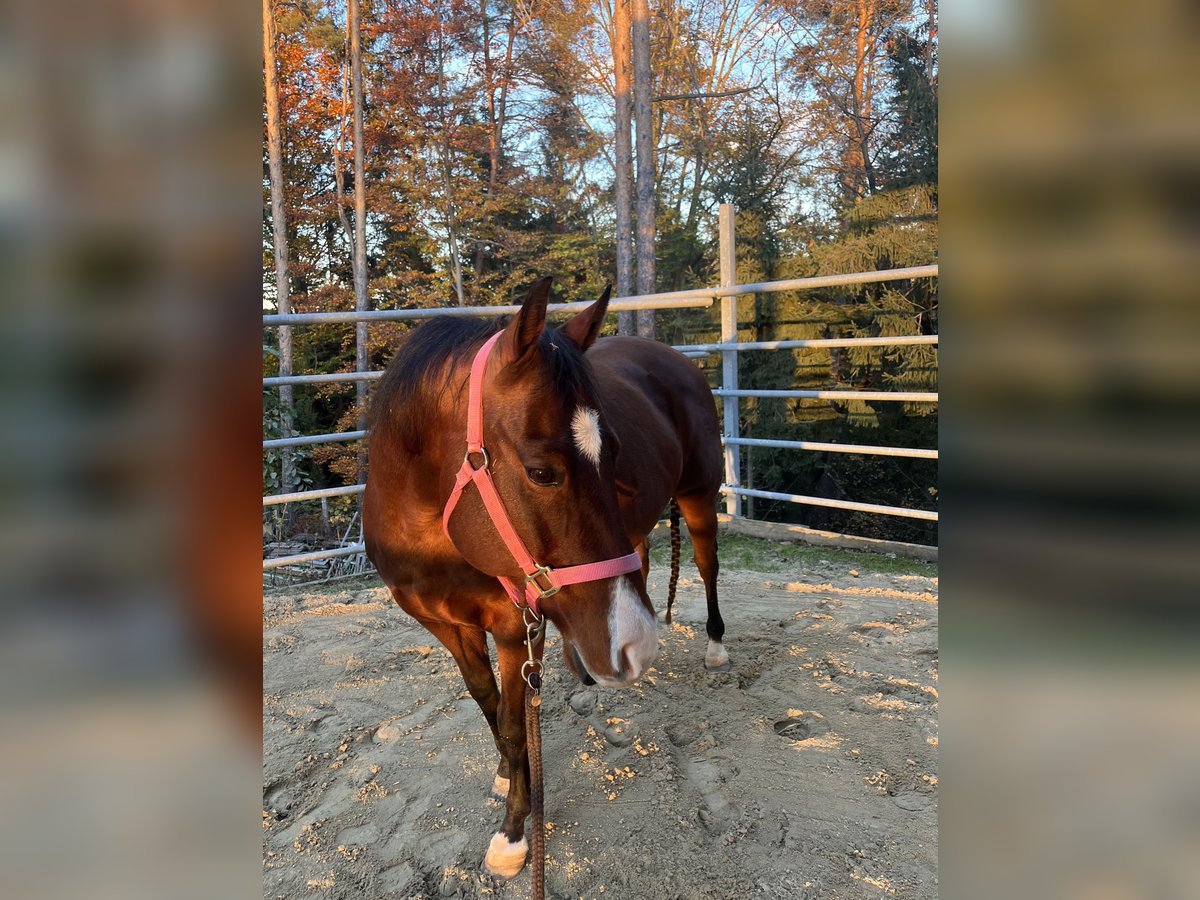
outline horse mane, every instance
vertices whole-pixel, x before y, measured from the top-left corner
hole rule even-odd
[[[380,380],[369,407],[367,425],[369,430],[386,427],[396,429],[408,452],[419,453],[423,435],[429,433],[440,397],[450,390],[460,395],[466,391],[466,379],[454,385],[452,374],[468,363],[488,337],[507,326],[511,317],[489,320],[448,317],[427,321],[416,328],[402,341],[393,360]],[[589,367],[577,345],[554,328],[543,331],[537,346],[544,368],[561,395],[574,397],[579,392],[590,398],[595,396]]]

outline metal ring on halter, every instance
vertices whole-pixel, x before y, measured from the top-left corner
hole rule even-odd
[[[490,469],[490,458],[485,448],[481,447],[476,451],[468,450],[464,455],[464,464],[470,465],[475,472],[481,469]],[[472,464],[470,459],[474,452],[482,455],[483,459],[482,465],[477,467]]]

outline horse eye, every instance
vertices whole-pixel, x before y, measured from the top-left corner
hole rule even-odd
[[[553,471],[545,468],[529,467],[525,469],[528,477],[533,483],[544,486],[551,486],[557,484]]]

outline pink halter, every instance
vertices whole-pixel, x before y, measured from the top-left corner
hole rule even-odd
[[[512,556],[526,576],[524,592],[510,579],[498,575],[499,581],[518,608],[527,606],[540,616],[539,603],[568,585],[616,577],[640,569],[641,561],[637,551],[615,559],[556,569],[537,563],[517,534],[498,493],[490,473],[490,460],[483,444],[483,380],[489,355],[504,332],[500,331],[488,340],[477,353],[472,363],[469,383],[467,437],[467,450],[442,516],[443,529],[448,539],[450,518],[467,484],[473,480],[493,524]],[[482,462],[477,469],[470,458],[476,454],[482,456]]]

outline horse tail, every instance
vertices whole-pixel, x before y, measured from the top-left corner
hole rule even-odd
[[[667,603],[664,619],[665,623],[670,624],[672,620],[672,608],[675,597],[680,568],[680,552],[681,548],[680,527],[680,510],[674,498],[672,498],[669,512],[671,539],[671,564]]]

